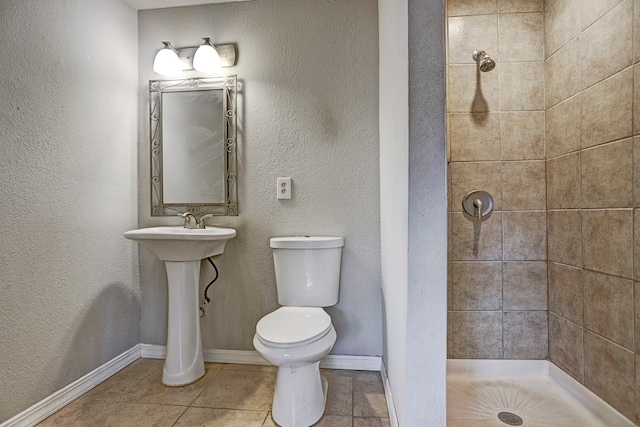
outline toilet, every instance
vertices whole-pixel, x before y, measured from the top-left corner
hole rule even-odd
[[[337,336],[330,317],[322,308],[334,305],[338,302],[341,256],[345,240],[341,237],[279,237],[270,239],[270,245],[273,251],[278,300],[282,307],[263,317],[257,324],[253,344],[262,357],[278,367],[272,410],[274,422],[283,427],[307,427],[317,422],[323,415],[327,396],[327,381],[320,376],[319,361],[331,351]]]

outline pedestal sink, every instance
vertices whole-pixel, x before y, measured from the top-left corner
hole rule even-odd
[[[227,241],[236,236],[236,231],[230,228],[210,227],[203,229],[188,229],[181,227],[151,227],[124,232],[124,237],[134,240],[149,249],[165,263],[168,282],[168,315],[167,352],[163,371],[162,382],[169,386],[180,386],[193,383],[205,374],[200,327],[199,298],[198,294],[200,266],[201,259],[222,254]]]

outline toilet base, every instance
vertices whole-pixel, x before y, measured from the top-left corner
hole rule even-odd
[[[278,367],[272,410],[272,415],[275,422],[282,427],[309,427],[318,421],[322,416],[324,412],[328,387],[327,380],[319,374],[319,361],[307,365],[294,367],[282,366]]]

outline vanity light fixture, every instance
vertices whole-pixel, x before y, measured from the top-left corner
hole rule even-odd
[[[180,74],[183,69],[179,55],[177,50],[173,47],[169,41],[163,41],[164,47],[156,54],[153,65],[154,72],[164,75],[175,75]]]
[[[209,38],[203,38],[204,43],[197,48],[193,58],[193,68],[198,71],[208,73],[218,71],[221,67],[221,63],[220,56]]]
[[[153,66],[153,70],[158,74],[169,76],[177,76],[188,70],[195,70],[202,73],[213,74],[218,73],[221,67],[229,67],[235,65],[236,59],[236,50],[235,45],[230,44],[214,46],[209,38],[203,38],[204,42],[201,46],[194,47],[174,48],[169,41],[163,41],[164,47],[156,55]]]

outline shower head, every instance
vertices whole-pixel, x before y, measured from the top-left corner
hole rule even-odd
[[[485,51],[475,51],[473,54],[473,59],[479,64],[479,68],[481,72],[486,72],[490,71],[494,69],[496,64],[492,58],[487,55]]]

